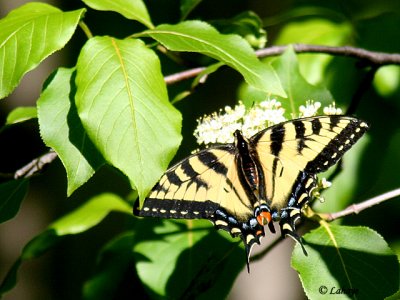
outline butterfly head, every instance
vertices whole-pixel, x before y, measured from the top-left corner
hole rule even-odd
[[[248,148],[248,140],[245,138],[240,130],[236,130],[234,133],[235,143],[235,145],[238,149],[243,148]]]

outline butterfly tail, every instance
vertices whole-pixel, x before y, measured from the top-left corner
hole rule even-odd
[[[246,258],[247,270],[250,275],[250,257],[251,247],[249,247],[249,246],[245,244],[245,252]]]
[[[242,239],[244,243],[245,249],[246,260],[247,268],[248,273],[250,273],[250,262],[251,250],[255,243],[259,244],[259,241],[256,242],[255,240],[250,241],[250,243],[246,242],[245,238],[246,237],[242,236]]]
[[[298,243],[299,243],[305,256],[308,256],[307,252],[302,241],[302,240],[296,232],[295,229],[295,224],[298,219],[299,221],[300,215],[300,209],[295,209],[291,212],[291,216],[287,218],[280,221],[281,232],[283,237],[288,236],[294,240]]]

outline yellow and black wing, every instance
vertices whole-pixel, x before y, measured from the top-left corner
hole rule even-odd
[[[336,116],[323,116],[297,119],[275,125],[256,134],[250,140],[258,156],[264,175],[265,182],[266,200],[274,220],[280,220],[281,232],[299,240],[294,231],[295,222],[300,216],[300,208],[309,200],[311,191],[316,187],[316,174],[326,170],[337,162],[343,155],[368,129],[368,125],[364,122],[355,118],[335,115]]]
[[[303,206],[309,199],[312,191],[316,185],[316,174],[325,170],[337,162],[350,147],[364,134],[368,127],[366,123],[355,118],[343,116],[321,116],[293,120],[275,125],[259,132],[247,141],[239,131],[235,132],[235,143],[216,146],[203,150],[183,160],[167,170],[145,200],[142,209],[134,211],[137,215],[167,218],[183,218],[187,219],[202,218],[212,221],[216,227],[226,230],[233,236],[241,236],[248,256],[254,243],[259,243],[260,237],[264,235],[264,224],[268,223],[270,230],[274,231],[270,220],[279,221],[282,235],[288,235],[302,243],[295,231],[295,224],[299,217]]]
[[[236,160],[237,150],[234,144],[225,144],[200,151],[181,161],[167,170],[145,200],[141,210],[134,212],[140,216],[146,216],[166,218],[181,218],[188,219],[203,218],[212,221],[216,227],[228,231],[233,236],[240,236],[244,242],[248,253],[253,243],[259,243],[260,236],[264,236],[264,228],[254,220],[254,208],[251,201],[252,195],[240,182]]]

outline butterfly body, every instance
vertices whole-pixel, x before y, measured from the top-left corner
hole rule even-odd
[[[240,177],[247,185],[247,189],[253,192],[259,194],[261,188],[263,187],[259,185],[262,180],[262,171],[257,160],[254,150],[250,146],[249,142],[245,140],[242,134],[239,130],[236,130],[234,134],[235,138],[235,143],[237,151],[236,155],[235,153],[236,164],[238,167],[238,171],[241,172]]]
[[[248,258],[252,247],[256,243],[260,244],[260,238],[265,235],[264,225],[268,225],[269,229],[274,232],[273,221],[279,221],[282,235],[292,237],[302,245],[299,237],[295,231],[295,225],[301,215],[301,209],[309,201],[312,191],[317,185],[317,173],[324,171],[337,162],[350,147],[364,134],[368,127],[366,123],[355,118],[343,116],[322,116],[291,120],[269,127],[246,139],[239,130],[234,133],[235,143],[216,145],[196,153],[184,159],[167,170],[145,200],[142,209],[136,212],[139,216],[147,216],[169,218],[182,218],[186,219],[201,218],[208,219],[219,229],[227,230],[232,236],[240,236],[244,243]]]

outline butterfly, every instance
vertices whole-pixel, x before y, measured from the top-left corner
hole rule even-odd
[[[301,209],[310,199],[312,192],[317,186],[316,174],[325,171],[340,160],[344,153],[351,148],[368,129],[368,123],[352,117],[335,115],[295,119],[274,125],[263,130],[248,139],[238,130],[234,134],[234,143],[217,144],[187,157],[168,169],[151,191],[140,210],[136,208],[137,216],[184,219],[208,219],[219,229],[227,230],[233,237],[240,236],[245,246],[248,268],[251,249],[255,243],[260,244],[260,238],[265,236],[264,225],[268,226],[271,232],[275,233],[273,222],[279,222],[282,236],[289,236],[299,243],[307,254],[301,240],[294,228],[301,215]]]

